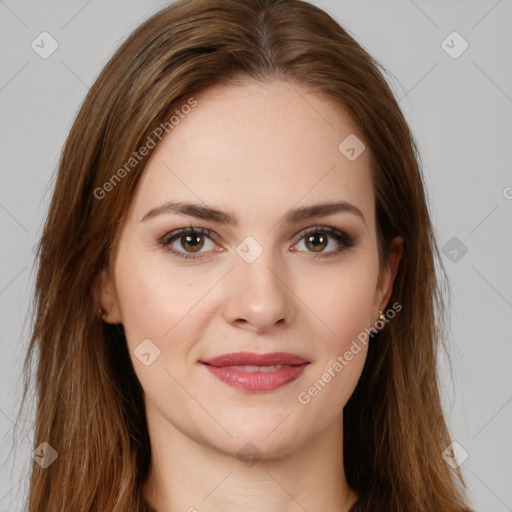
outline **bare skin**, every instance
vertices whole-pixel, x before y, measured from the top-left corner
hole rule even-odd
[[[357,131],[349,117],[326,97],[283,83],[259,84],[246,82],[238,86],[220,86],[197,95],[198,105],[160,142],[148,162],[116,245],[110,271],[101,274],[101,305],[108,311],[103,320],[124,325],[133,366],[144,390],[152,453],[151,472],[142,489],[146,500],[157,512],[259,512],[348,511],[358,496],[348,485],[343,465],[342,425],[343,409],[358,381],[367,355],[367,344],[306,405],[298,400],[299,393],[307,391],[367,327],[373,326],[388,304],[402,252],[402,238],[394,239],[389,267],[379,267],[369,147],[352,162],[338,149],[340,142]],[[231,387],[210,374],[201,360],[236,351],[294,353],[311,362],[298,379],[272,391],[250,392]],[[170,201],[188,201],[230,212],[238,217],[239,225],[228,225],[169,211],[144,218],[148,212]],[[288,224],[284,217],[290,209],[341,201],[355,205],[363,216],[345,210]],[[147,338],[161,353],[146,367],[133,352]],[[211,229],[212,235],[198,233],[189,240],[182,234],[164,246],[158,242],[165,234],[189,227]],[[348,235],[354,244],[338,242],[333,234],[320,231],[330,226]],[[263,252],[249,263],[236,249],[242,247],[254,255],[258,245]],[[319,226],[317,236],[302,233],[305,229]],[[253,461],[237,456],[242,449],[251,453]],[[179,258],[171,249],[198,259]]]

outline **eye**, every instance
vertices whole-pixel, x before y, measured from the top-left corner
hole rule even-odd
[[[167,251],[179,257],[186,259],[197,259],[204,256],[196,256],[205,245],[205,237],[213,238],[213,231],[203,228],[191,228],[182,229],[166,234],[159,242]],[[212,244],[212,240],[207,240]],[[182,252],[182,250],[191,252]]]
[[[211,240],[216,238],[211,230],[203,228],[195,228],[191,227],[181,229],[168,233],[158,240],[158,243],[164,247],[166,251],[181,258],[188,259],[198,259],[204,257],[203,253],[207,253],[210,251],[200,251],[204,248],[207,241],[213,245],[212,250],[216,244]],[[314,226],[303,231],[296,237],[300,243],[304,239],[305,252],[311,253],[312,257],[331,257],[354,245],[353,239],[347,234],[332,227],[326,226]],[[328,251],[324,250],[331,245],[334,246]],[[298,249],[294,249],[297,243],[291,248],[294,252]]]
[[[304,239],[303,243],[306,248],[306,252],[311,252],[313,257],[331,257],[354,245],[353,239],[345,233],[340,231],[335,228],[327,226],[316,226],[305,230],[298,235],[300,243]],[[328,251],[324,251],[330,244],[332,248]]]

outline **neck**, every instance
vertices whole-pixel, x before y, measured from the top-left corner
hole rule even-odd
[[[254,512],[264,510],[270,512],[291,512],[307,510],[329,510],[335,512],[348,512],[357,498],[356,494],[347,484],[343,464],[343,428],[341,416],[332,424],[291,453],[270,459],[246,446],[247,456],[225,453],[199,440],[189,438],[166,420],[150,414],[148,420],[152,457],[149,476],[143,485],[142,492],[146,501],[155,511],[164,512],[188,511],[193,512],[216,512],[222,510],[233,512]]]

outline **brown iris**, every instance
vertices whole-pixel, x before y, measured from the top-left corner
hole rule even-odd
[[[204,239],[202,235],[196,234],[190,234],[181,237],[181,244],[184,249],[189,250],[190,247],[191,252],[197,252],[203,247],[204,243]],[[185,238],[185,242],[183,241]]]
[[[316,239],[320,238],[322,240],[319,245],[318,243],[316,246],[313,242],[312,249],[315,252],[321,252],[325,247],[328,241],[328,237],[325,235],[321,233],[315,233],[308,236],[307,237],[305,241],[306,247],[311,248],[308,244]]]

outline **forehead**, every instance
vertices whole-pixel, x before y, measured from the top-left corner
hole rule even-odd
[[[357,136],[355,125],[343,108],[325,95],[310,91],[296,84],[246,82],[235,85],[223,85],[208,89],[194,96],[197,106],[180,116],[179,121],[157,146],[147,163],[132,206],[132,212],[140,219],[147,209],[170,200],[202,202],[211,205],[227,207],[243,220],[254,209],[279,216],[294,206],[344,200],[357,204],[369,222],[373,216],[373,190],[371,179],[369,147],[354,160],[349,160],[339,149],[340,143],[349,137]]]

